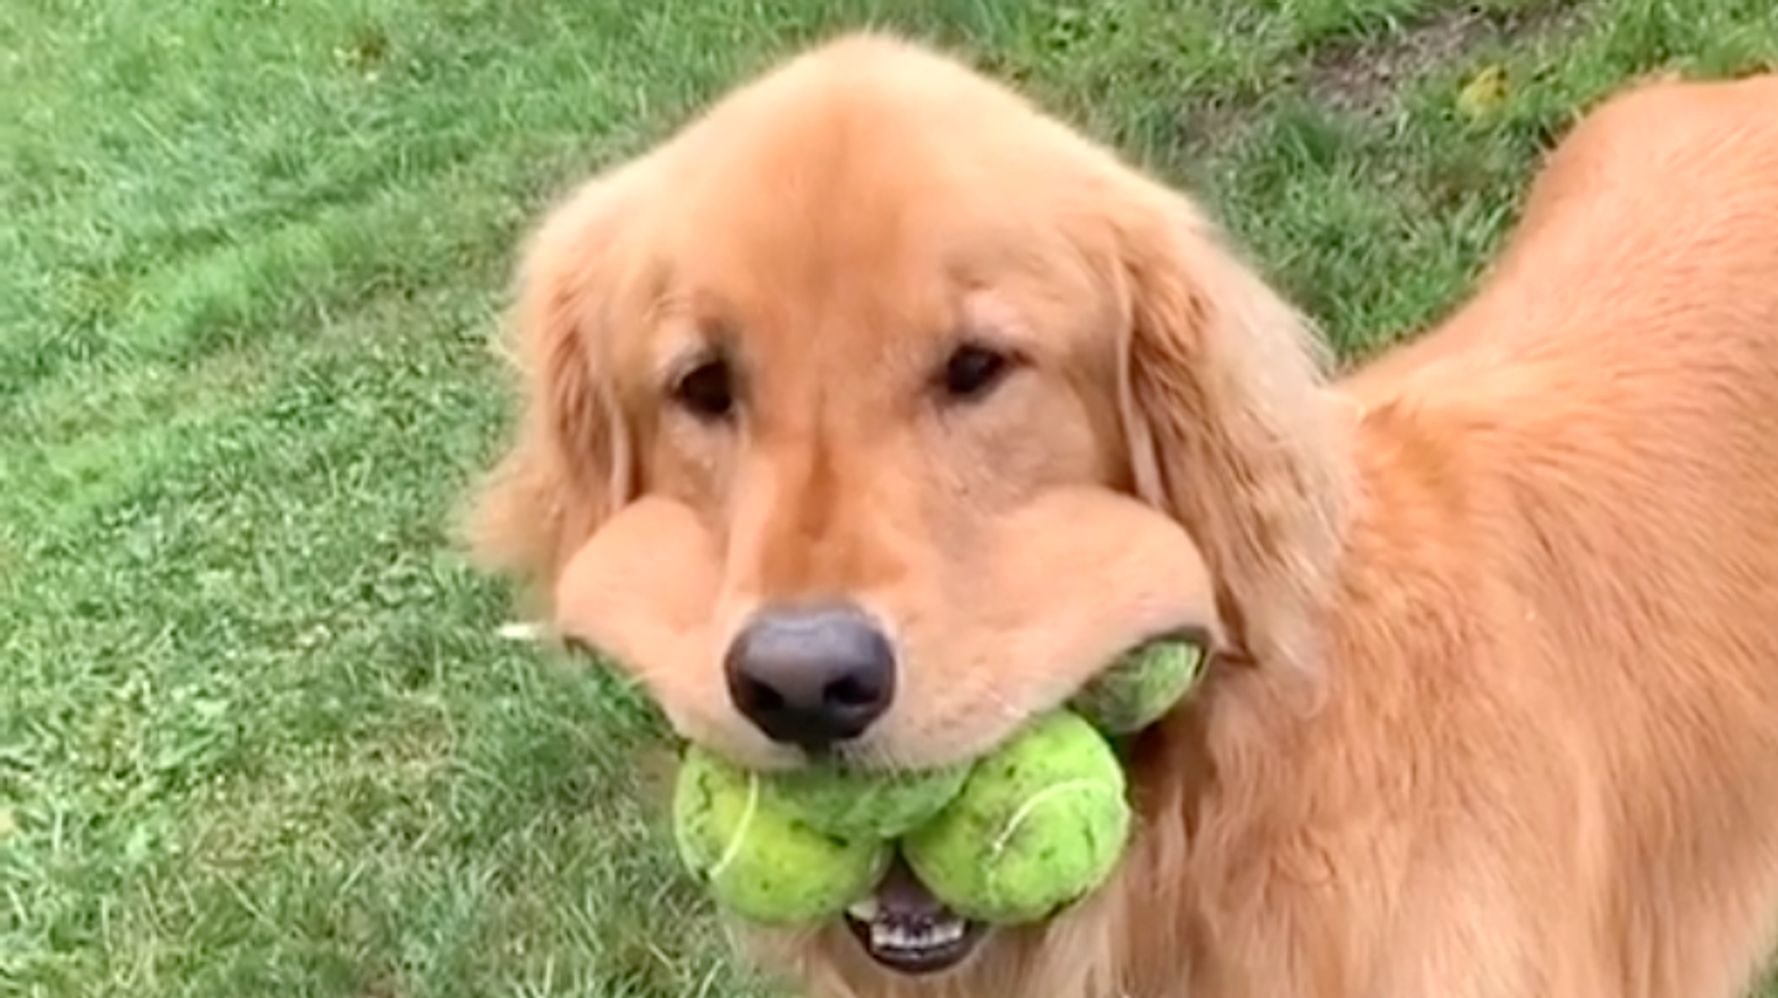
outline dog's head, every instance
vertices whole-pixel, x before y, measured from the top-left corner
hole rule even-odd
[[[681,733],[751,765],[780,768],[827,751],[870,765],[920,766],[971,757],[1063,699],[1123,648],[1183,628],[1280,667],[1312,669],[1306,624],[1338,545],[1346,491],[1338,415],[1321,385],[1304,325],[1228,252],[1191,204],[957,63],[894,41],[858,37],[821,47],[732,94],[664,144],[594,180],[551,215],[528,250],[516,325],[527,409],[519,439],[484,491],[476,534],[491,561],[541,584],[561,629],[609,653],[644,681]]]

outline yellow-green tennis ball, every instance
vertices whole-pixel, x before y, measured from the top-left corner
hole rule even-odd
[[[1060,710],[1041,719],[976,764],[957,799],[927,825],[915,830],[902,843],[903,853],[922,884],[956,913],[981,921],[1003,924],[1035,921],[1094,890],[1113,872],[1127,839],[1131,822],[1123,768],[1103,736],[1079,716]]]
[[[675,836],[682,861],[724,907],[745,919],[769,925],[809,924],[833,917],[874,889],[887,869],[892,850],[885,842],[872,838],[845,838],[818,831],[779,806],[765,787],[767,777],[731,765],[708,752],[693,746],[682,760],[674,797]]]
[[[1172,709],[1190,690],[1200,676],[1205,656],[1202,644],[1187,640],[1167,640],[1148,643],[1125,654],[1083,688],[1070,703],[1071,707],[1102,731],[1112,734],[1128,734],[1150,726]]]
[[[896,839],[929,821],[958,794],[969,771],[967,765],[922,771],[868,772],[825,763],[769,776],[767,789],[781,807],[812,828],[847,838]]]

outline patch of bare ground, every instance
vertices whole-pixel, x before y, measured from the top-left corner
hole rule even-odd
[[[1387,33],[1347,39],[1314,52],[1302,79],[1309,98],[1349,113],[1375,114],[1385,107],[1398,86],[1439,64],[1453,61],[1479,46],[1500,43],[1527,44],[1575,30],[1590,16],[1591,4],[1555,1],[1501,9],[1474,4],[1456,5]]]

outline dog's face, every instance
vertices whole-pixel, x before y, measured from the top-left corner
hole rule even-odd
[[[561,630],[611,654],[644,682],[682,734],[752,766],[779,767],[834,753],[864,765],[922,766],[963,759],[989,748],[1034,713],[1057,705],[1122,649],[1181,629],[1220,641],[1217,602],[1233,614],[1239,639],[1289,645],[1286,621],[1338,491],[1310,457],[1317,415],[1273,392],[1313,382],[1294,317],[1223,253],[1186,204],[959,66],[888,42],[854,40],[804,58],[731,96],[668,143],[596,180],[552,216],[530,250],[517,326],[528,376],[526,430],[487,493],[480,525],[484,551],[546,583]]]

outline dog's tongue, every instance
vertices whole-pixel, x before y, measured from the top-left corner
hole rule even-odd
[[[981,927],[951,912],[922,885],[899,855],[872,897],[856,905],[848,913],[847,924],[872,958],[892,969],[909,974],[933,973],[953,967],[969,954],[981,935]]]
[[[895,917],[913,920],[922,919],[936,921],[949,916],[944,906],[920,882],[904,859],[898,855],[876,892],[876,899],[883,910]]]

